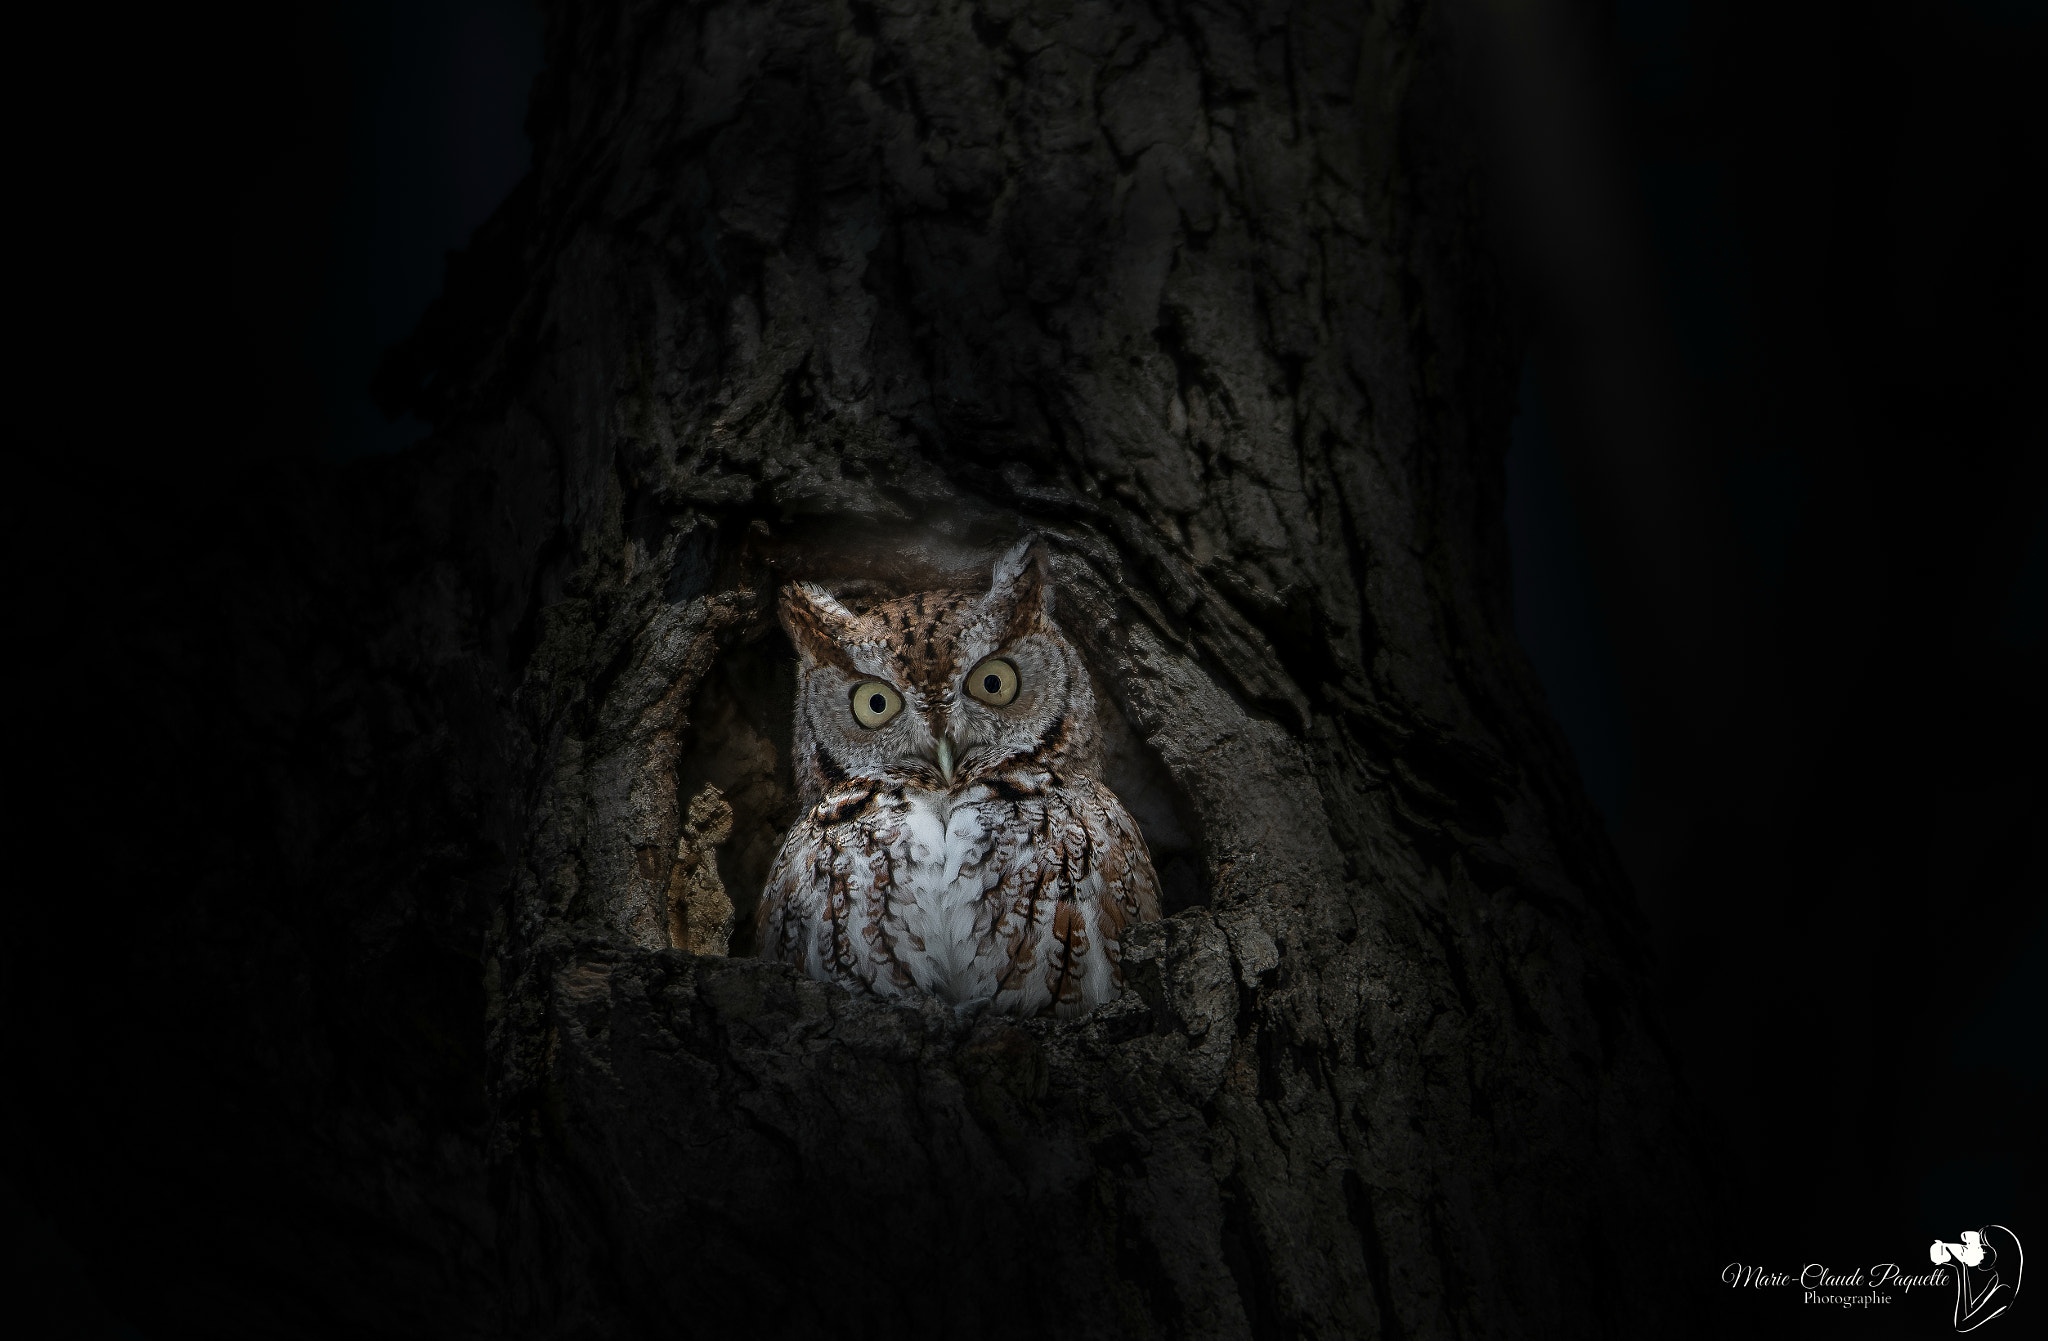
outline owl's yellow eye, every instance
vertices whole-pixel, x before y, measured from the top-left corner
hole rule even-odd
[[[896,717],[904,705],[898,691],[883,682],[870,681],[859,684],[853,692],[852,701],[853,714],[857,722],[865,728],[874,729],[885,725]]]
[[[1016,697],[1019,687],[1018,673],[1012,663],[1000,658],[989,658],[977,665],[966,678],[966,687],[971,696],[988,705],[998,707],[1008,705]]]

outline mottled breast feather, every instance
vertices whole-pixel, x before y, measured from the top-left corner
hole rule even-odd
[[[1047,1010],[1068,1019],[1121,991],[1120,939],[1129,926],[1159,917],[1157,882],[1138,830],[1114,795],[1092,779],[1080,778],[1065,788],[1044,787],[1045,775],[1011,774],[998,786],[983,782],[942,803],[914,792],[844,794],[812,808],[791,830],[770,877],[759,918],[757,942],[770,957],[801,966],[810,976],[893,997],[915,988],[953,1002],[988,1001],[993,1011],[1029,1016]]]

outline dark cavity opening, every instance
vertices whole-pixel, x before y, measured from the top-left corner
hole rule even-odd
[[[715,851],[720,880],[735,910],[729,954],[739,958],[757,953],[753,923],[767,878],[798,808],[792,756],[797,669],[796,653],[778,626],[765,620],[719,659],[707,675],[689,711],[688,745],[678,764],[678,803],[685,811],[706,785],[716,787],[733,813],[732,833]],[[1207,873],[1191,805],[1155,750],[1141,739],[1097,679],[1096,700],[1103,747],[1101,781],[1118,796],[1143,835],[1160,883],[1162,914],[1168,917],[1209,901]],[[887,709],[886,698],[876,693],[868,705],[877,714]],[[1001,677],[991,674],[984,681],[991,694],[1001,689]],[[858,592],[840,594],[848,605],[863,605]]]
[[[755,634],[723,655],[709,671],[689,711],[688,746],[678,764],[678,804],[685,809],[707,784],[717,788],[734,814],[731,836],[715,850],[719,876],[735,912],[729,952],[735,957],[752,956],[756,951],[753,922],[770,869],[798,810],[791,758],[797,662],[793,648],[773,624],[764,624]]]

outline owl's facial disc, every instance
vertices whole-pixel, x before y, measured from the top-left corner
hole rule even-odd
[[[1025,542],[998,561],[985,595],[950,589],[913,593],[856,613],[815,583],[792,583],[783,591],[779,614],[804,666],[800,713],[817,790],[857,778],[887,786],[957,791],[994,770],[1016,766],[1061,767],[1091,758],[1092,702],[1074,653],[1051,620],[1052,596],[1048,563]]]

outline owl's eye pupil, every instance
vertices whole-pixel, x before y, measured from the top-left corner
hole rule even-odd
[[[870,695],[869,706],[870,712],[876,715],[883,713],[887,706],[887,699],[881,694]]]
[[[1007,707],[1015,698],[1018,690],[1018,674],[1014,665],[1007,660],[992,657],[984,660],[970,671],[963,686],[971,696],[990,707],[997,708]]]

